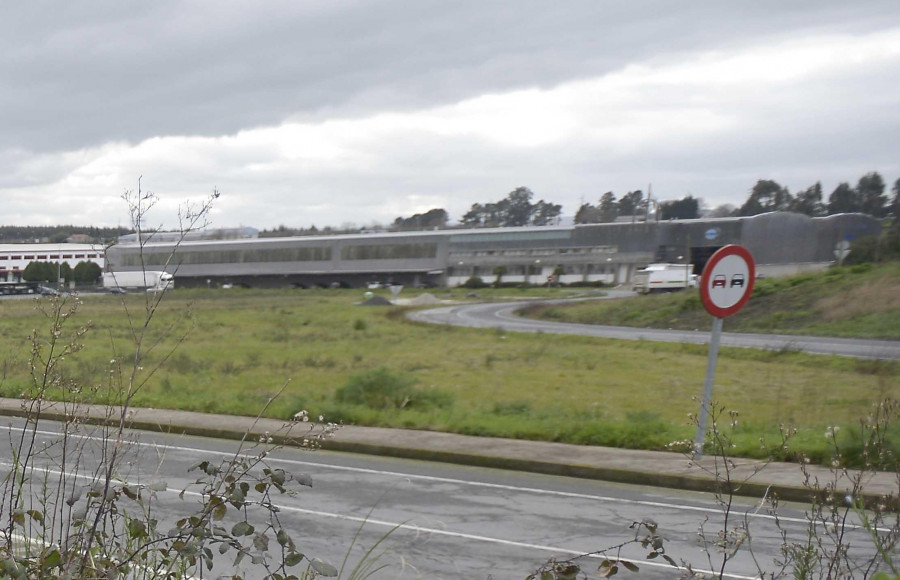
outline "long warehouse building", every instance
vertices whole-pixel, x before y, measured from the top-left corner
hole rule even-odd
[[[228,284],[255,287],[363,286],[374,282],[422,286],[457,286],[475,275],[490,283],[500,271],[504,282],[542,283],[556,271],[561,283],[602,282],[609,284],[629,283],[635,271],[653,262],[692,263],[698,275],[713,252],[727,244],[743,244],[754,256],[759,274],[777,276],[824,268],[835,262],[844,244],[863,237],[880,235],[880,221],[862,214],[844,214],[814,218],[784,211],[748,217],[511,228],[457,229],[409,232],[221,240],[145,241],[143,245],[132,239],[106,249],[108,271],[163,270],[173,273],[178,287],[213,286]]]

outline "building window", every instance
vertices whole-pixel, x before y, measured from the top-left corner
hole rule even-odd
[[[171,262],[184,265],[217,264],[259,263],[268,262],[304,262],[327,261],[331,260],[331,249],[327,247],[310,247],[276,248],[268,248],[239,250],[177,251]],[[167,264],[170,255],[167,251],[157,253],[144,253],[142,265],[140,254],[122,254],[121,261],[123,266],[161,266]]]
[[[431,243],[423,243],[419,244],[393,244],[346,246],[341,249],[341,260],[376,260],[399,259],[412,259],[435,258],[437,254],[437,244]]]

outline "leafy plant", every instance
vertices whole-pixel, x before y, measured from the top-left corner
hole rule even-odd
[[[401,409],[412,408],[447,407],[452,405],[454,398],[451,394],[435,389],[420,390],[415,388],[418,380],[410,374],[392,371],[386,367],[356,373],[350,376],[346,384],[336,391],[335,398],[338,402],[364,406],[374,409]]]
[[[465,281],[461,286],[466,288],[477,289],[485,288],[489,286],[481,277],[477,276],[472,276]]]

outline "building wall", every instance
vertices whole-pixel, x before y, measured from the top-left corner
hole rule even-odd
[[[0,244],[0,282],[16,282],[21,281],[22,273],[31,262],[52,262],[67,263],[73,268],[80,262],[93,262],[103,268],[105,264],[104,251],[102,247],[86,244]]]
[[[436,231],[214,241],[187,241],[177,246],[171,243],[115,245],[107,251],[108,265],[113,271],[141,269],[141,250],[146,269],[165,268],[179,279],[179,285],[203,285],[206,281],[272,285],[339,284],[357,286],[371,282],[457,286],[475,275],[490,283],[496,280],[497,267],[505,268],[503,281],[542,284],[558,268],[562,269],[561,283],[585,282],[630,283],[635,270],[654,262],[691,262],[697,275],[717,248],[736,243],[749,248],[762,272],[796,271],[826,266],[834,260],[833,252],[836,242],[880,233],[880,223],[873,218],[857,214],[812,218],[803,215],[778,212],[749,217],[658,222]]]

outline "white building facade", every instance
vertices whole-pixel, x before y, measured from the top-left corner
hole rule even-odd
[[[66,263],[73,268],[80,262],[95,262],[101,269],[105,266],[104,250],[102,245],[58,243],[60,244],[0,244],[0,282],[21,282],[23,273],[26,267],[32,262]]]

